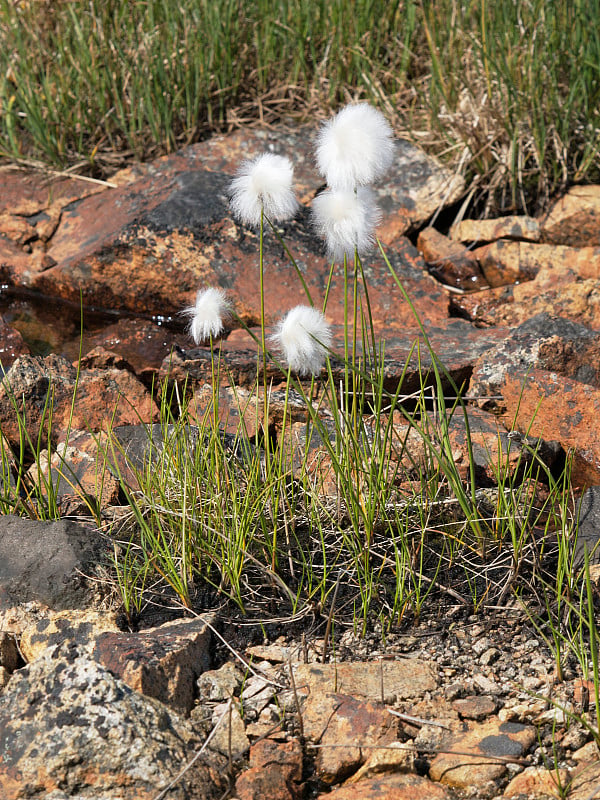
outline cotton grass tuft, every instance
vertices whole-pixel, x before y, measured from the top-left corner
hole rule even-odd
[[[216,338],[223,332],[225,319],[229,316],[230,306],[223,289],[212,288],[202,289],[198,291],[194,305],[184,309],[182,313],[190,318],[188,331],[197,346],[210,338]]]
[[[271,338],[281,350],[290,369],[303,377],[310,374],[316,375],[320,372],[325,362],[332,339],[331,327],[322,313],[317,309],[310,306],[300,305],[291,309],[279,323],[276,332]]]
[[[375,230],[380,220],[381,215],[372,191],[369,187],[360,187],[355,191],[349,190],[325,191],[315,197],[312,204],[312,212],[313,222],[317,231],[325,240],[329,257],[335,261],[342,261],[345,253],[349,258],[354,258],[355,250],[360,257],[371,249],[375,240]]]
[[[383,114],[367,103],[347,105],[334,117],[325,123],[318,136],[316,152],[317,167],[331,188],[345,190],[373,183],[382,177],[392,164],[394,153],[393,131]]]
[[[280,222],[292,218],[297,210],[298,204],[292,188],[293,174],[293,166],[287,157],[270,153],[266,153],[252,160],[243,163],[231,185],[231,206],[234,216],[244,224],[259,226],[261,219],[261,211],[273,222]]]

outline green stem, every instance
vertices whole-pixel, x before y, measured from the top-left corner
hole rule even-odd
[[[268,426],[268,415],[269,407],[267,387],[268,382],[267,375],[267,366],[266,329],[264,294],[264,254],[263,250],[264,234],[264,212],[261,207],[259,246],[259,269],[260,291],[260,310],[261,332],[262,363],[263,379],[263,433],[265,453],[268,462],[269,445]]]

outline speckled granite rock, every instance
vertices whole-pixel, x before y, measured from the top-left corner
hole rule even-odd
[[[0,697],[0,792],[5,800],[23,800],[35,797],[47,797],[54,791],[63,792],[66,797],[92,798],[99,800],[153,800],[193,757],[200,744],[188,724],[164,706],[135,692],[100,665],[79,653],[76,647],[66,646],[45,652],[39,659],[15,674]],[[226,785],[220,769],[199,758],[188,772],[176,781],[168,796],[174,800],[207,800],[220,797]]]

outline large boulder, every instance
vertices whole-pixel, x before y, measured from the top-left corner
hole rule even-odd
[[[297,190],[302,201],[307,204],[322,184],[314,166],[311,142],[315,132],[303,130],[274,137],[250,132],[193,146],[139,169],[134,179],[63,206],[59,223],[45,247],[46,261],[37,263],[24,256],[20,239],[6,237],[8,248],[0,259],[0,275],[13,283],[79,303],[81,292],[84,304],[161,315],[177,311],[190,304],[199,285],[215,285],[227,288],[240,316],[248,322],[259,320],[258,234],[232,221],[228,204],[228,187],[240,161],[268,149],[289,153],[296,164]],[[401,234],[459,196],[464,183],[409,143],[399,141],[395,166],[388,180],[377,189],[385,220],[380,236],[390,245],[389,258],[426,319],[446,317],[445,295],[424,272],[422,260]],[[295,220],[280,228],[317,304],[322,301],[330,270],[323,246],[312,229],[306,206]],[[268,317],[272,319],[282,310],[297,304],[301,286],[292,264],[275,236],[265,237],[265,297]],[[399,293],[382,258],[376,255],[368,260],[374,317],[383,325],[402,324],[398,307]],[[330,312],[339,318],[342,306],[343,277],[339,267],[334,270],[330,293]]]

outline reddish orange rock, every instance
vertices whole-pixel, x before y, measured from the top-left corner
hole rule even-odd
[[[508,425],[513,423],[518,430],[535,437],[558,440],[564,449],[574,451],[573,476],[574,484],[596,485],[600,479],[600,434],[597,423],[600,413],[600,390],[596,388],[545,370],[533,369],[528,373],[506,373],[500,389],[506,410],[505,419]]]
[[[0,215],[0,235],[5,237],[18,246],[23,245],[32,240],[38,238],[34,226],[30,224],[24,218],[5,212]]]
[[[21,334],[13,328],[3,319],[2,315],[0,315],[0,375],[9,368],[19,355],[29,354],[29,348],[25,343]]]
[[[490,286],[497,287],[511,284],[521,281],[531,280],[539,272],[540,265],[533,257],[531,251],[522,252],[522,243],[506,240],[500,240],[476,249],[473,254],[478,260],[486,280]]]
[[[555,203],[542,223],[542,232],[543,240],[552,244],[569,245],[577,247],[600,246],[600,185],[590,185],[588,186],[574,186],[561,198]]]
[[[129,371],[116,369],[104,370],[82,370],[77,379],[77,370],[63,358],[52,354],[44,358],[25,355],[18,358],[7,372],[4,380],[0,385],[0,424],[5,435],[12,445],[18,443],[20,434],[11,396],[18,398],[18,403],[24,403],[26,408],[27,434],[35,443],[42,425],[46,431],[48,424],[48,412],[45,408],[46,402],[52,399],[53,407],[51,433],[54,442],[68,429],[74,429],[99,431],[113,425],[154,421],[158,416],[158,410],[149,392]],[[77,388],[76,402],[72,408],[73,395]]]
[[[319,800],[450,800],[453,796],[448,789],[441,785],[414,774],[392,773],[364,779],[356,783],[339,787],[330,792],[318,795]]]
[[[450,231],[450,237],[453,241],[464,242],[491,242],[500,239],[511,239],[535,242],[539,241],[541,236],[540,227],[537,220],[527,216],[508,216],[503,218],[484,220],[476,220],[466,219],[454,225]]]
[[[29,263],[14,245],[1,260],[1,276],[12,283],[79,303],[80,291],[85,305],[166,315],[191,304],[199,287],[211,285],[226,287],[239,315],[250,325],[260,320],[260,303],[257,232],[232,221],[227,196],[231,179],[241,160],[272,146],[272,135],[238,134],[232,151],[225,152],[230,140],[195,147],[158,160],[146,168],[127,176],[127,181],[66,205],[40,205],[46,216],[32,230],[41,241],[49,237],[47,255],[52,261]],[[413,146],[399,141],[395,170],[378,190],[387,228],[379,232],[389,244],[388,257],[423,319],[440,321],[447,316],[447,297],[426,270],[420,256],[403,236],[407,213],[411,223],[425,219],[444,198],[447,203],[459,187],[444,170],[422,154],[419,162]],[[294,220],[279,227],[318,306],[322,302],[330,271],[323,244],[314,233],[306,204]],[[303,289],[293,266],[274,234],[266,233],[264,256],[266,318],[271,321],[303,299]],[[376,324],[403,327],[412,316],[386,264],[376,250],[364,260],[369,280],[371,309]],[[315,169],[311,144],[307,131],[280,135],[275,150],[294,152],[302,200],[307,204],[322,183]],[[342,320],[344,283],[342,266],[335,265],[330,286],[329,314],[335,322]],[[410,162],[411,171],[403,170],[404,162]]]
[[[481,272],[476,258],[471,251],[457,242],[452,241],[430,226],[423,230],[418,237],[417,246],[429,268],[430,272],[444,284],[468,291],[482,288],[488,285]]]
[[[176,620],[136,634],[119,633],[110,631],[100,633],[95,640],[94,658],[112,673],[133,689],[145,695],[156,699],[183,714],[189,714],[194,704],[196,678],[210,666],[211,633],[206,621],[199,617],[195,619]],[[214,618],[209,615],[207,622],[214,624]]]
[[[569,800],[592,800],[598,793],[598,788],[600,785],[600,760],[596,760],[580,764],[575,773],[570,776],[572,780],[569,793]]]
[[[557,282],[564,283],[579,279],[600,277],[600,247],[568,247],[501,240],[477,249],[473,253],[478,259],[484,274],[491,286],[498,286],[519,282],[530,281],[538,276],[535,289],[538,293],[543,285],[555,286]]]
[[[16,167],[12,169],[7,169],[0,172],[0,211],[24,217],[30,217],[38,214],[53,206],[55,202],[61,206],[65,206],[88,195],[104,191],[111,182],[91,181],[77,176],[57,175],[39,170],[27,171]]]
[[[136,375],[148,385],[159,370],[161,365],[177,348],[190,345],[190,338],[185,333],[175,333],[168,328],[145,319],[123,317],[115,323],[104,328],[101,331],[84,336],[84,356],[82,364],[87,367],[103,365],[102,352],[108,352],[119,356],[123,359],[122,364],[126,364]],[[77,358],[77,353],[73,352],[73,359]]]
[[[520,798],[524,796],[539,798],[558,798],[559,782],[564,786],[568,784],[569,778],[567,770],[561,768],[558,772],[540,767],[530,767],[515,776],[509,783],[504,792],[504,797],[511,798]]]
[[[517,723],[501,722],[496,718],[490,718],[486,723],[471,725],[467,731],[455,737],[448,747],[449,752],[440,752],[432,761],[429,772],[430,778],[450,786],[465,789],[472,786],[480,786],[503,777],[506,773],[506,766],[509,759],[520,759],[536,740],[535,728]]]
[[[243,772],[236,781],[236,796],[241,800],[299,800],[303,793],[302,780],[302,767],[303,755],[301,746],[298,740],[281,743],[266,739],[258,742],[251,747],[249,760],[250,764],[249,769]]]

